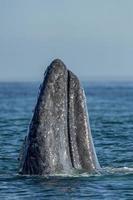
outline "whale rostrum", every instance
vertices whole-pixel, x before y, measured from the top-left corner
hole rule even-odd
[[[44,75],[44,79],[40,89],[40,92],[31,122],[29,127],[28,134],[25,139],[20,155],[20,164],[19,173],[23,174],[36,175],[58,174],[63,173],[68,174],[72,172],[70,171],[77,170],[92,173],[96,171],[100,168],[95,151],[92,138],[90,129],[85,95],[78,78],[69,70],[66,67],[62,61],[56,58],[50,65],[47,69]]]

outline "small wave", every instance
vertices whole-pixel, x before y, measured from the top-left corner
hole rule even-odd
[[[110,167],[104,167],[102,168],[96,172],[95,173],[91,173],[91,174],[87,172],[80,172],[66,173],[68,174],[64,173],[47,175],[28,175],[12,174],[13,173],[5,174],[0,174],[0,180],[5,178],[8,179],[9,179],[9,181],[20,179],[30,178],[30,179],[34,178],[51,179],[56,178],[54,179],[59,178],[59,179],[66,178],[82,178],[93,177],[113,175],[124,175],[133,174],[133,168],[131,167],[120,167],[116,168]]]
[[[103,173],[114,174],[120,174],[118,173],[125,174],[133,174],[133,168],[131,167],[121,167],[117,168],[109,167],[104,167],[106,168],[102,168]]]
[[[91,174],[87,172],[78,173],[64,174],[57,174],[46,176],[49,177],[65,177],[63,178],[67,177],[65,178],[69,177],[67,178],[71,177],[70,178],[86,177],[99,176],[115,174],[117,175],[118,174],[124,175],[125,174],[133,174],[133,168],[131,167],[120,167],[116,168],[110,167],[104,167],[102,168],[96,172],[95,173],[91,173]]]

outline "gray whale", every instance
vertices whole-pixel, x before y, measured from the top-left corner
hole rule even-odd
[[[44,75],[44,79],[40,89],[40,92],[31,122],[28,131],[28,135],[25,139],[20,155],[20,163],[19,172],[20,174],[37,175],[51,175],[63,173],[68,174],[75,170],[80,171],[91,173],[96,172],[100,167],[95,151],[92,138],[89,124],[88,115],[86,104],[86,100],[85,96],[84,91],[77,77],[69,70],[66,67],[62,61],[56,58],[50,65],[47,69]]]

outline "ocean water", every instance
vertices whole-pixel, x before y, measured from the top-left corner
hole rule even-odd
[[[18,170],[18,158],[20,147],[24,138],[27,133],[27,129],[30,121],[38,93],[39,83],[0,83],[0,199],[4,200],[25,199],[40,199],[58,199],[88,199],[127,200],[133,199],[133,82],[84,82],[83,84],[86,92],[91,128],[97,155],[102,169],[100,173],[96,175],[83,174],[79,176],[68,177],[60,176],[51,177],[27,176],[22,176],[17,174]]]

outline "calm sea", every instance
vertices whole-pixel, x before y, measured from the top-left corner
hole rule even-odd
[[[33,177],[21,176],[17,174],[18,166],[18,156],[20,147],[24,137],[27,133],[27,129],[30,121],[38,93],[39,83],[0,83],[0,199],[4,200],[25,199],[39,200],[44,199],[64,199],[85,199],[128,200],[133,200],[133,82],[86,82],[83,84],[86,93],[92,133],[94,140],[96,150],[100,164],[103,169],[101,174],[93,175],[82,174],[82,176],[66,177]]]

